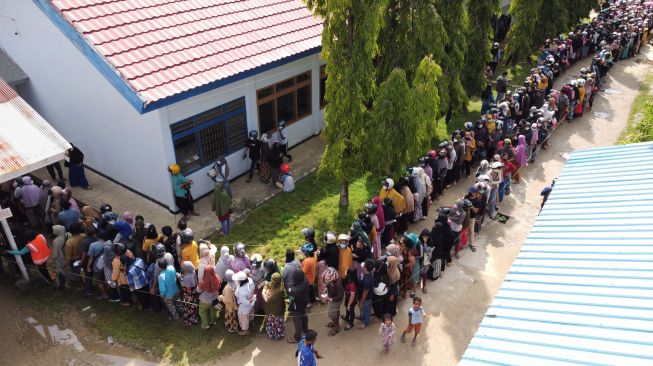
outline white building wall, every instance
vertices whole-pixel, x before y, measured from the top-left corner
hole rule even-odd
[[[162,130],[159,116],[155,113],[140,115],[31,0],[0,1],[0,14],[16,19],[16,26],[10,21],[0,21],[0,47],[4,48],[29,76],[29,82],[19,88],[23,97],[68,140],[78,146],[85,153],[85,164],[133,189],[166,204],[172,203],[170,178],[166,170],[167,163],[162,146]],[[19,34],[15,35],[16,27]]]
[[[127,101],[94,66],[31,0],[0,1],[0,15],[16,19],[16,25],[10,20],[0,20],[0,45],[20,65],[30,78],[28,83],[19,88],[21,95],[27,101],[68,140],[76,145],[84,152],[86,165],[174,210],[174,197],[167,167],[175,158],[169,125],[243,96],[246,101],[248,130],[258,129],[256,90],[312,69],[312,114],[287,128],[290,147],[320,132],[323,127],[323,110],[319,110],[319,70],[321,63],[318,53],[242,80],[142,115],[133,108]],[[195,198],[212,191],[212,184],[204,172],[208,169],[202,169],[188,176],[195,181],[192,192]],[[249,160],[242,160],[243,149],[228,156],[232,176],[240,175],[249,169]]]
[[[318,53],[289,63],[268,71],[249,77],[223,87],[179,102],[159,110],[161,118],[165,125],[170,125],[233,100],[245,96],[245,101],[248,130],[259,130],[256,90],[263,88],[310,70],[312,71],[312,113],[303,119],[293,123],[287,127],[289,143],[291,147],[319,133],[324,128],[324,111],[319,109],[319,70],[322,63]],[[187,176],[194,181],[192,192],[194,197],[198,197],[207,193],[213,189],[213,182],[207,177],[206,172],[210,167],[205,167]],[[227,156],[231,176],[235,177],[244,173],[249,169],[250,159],[241,159],[245,149],[241,149]],[[172,163],[175,158],[174,149],[171,143],[165,145],[166,153]],[[165,139],[172,141],[170,129],[166,127]]]

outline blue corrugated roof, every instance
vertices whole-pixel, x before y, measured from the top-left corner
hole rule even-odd
[[[636,144],[592,149],[573,152],[561,173],[550,196],[464,355],[460,365],[653,365],[653,143]]]

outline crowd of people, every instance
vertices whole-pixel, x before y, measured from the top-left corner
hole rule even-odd
[[[28,175],[14,183],[9,199],[33,227],[44,226],[52,233],[50,240],[39,234],[19,251],[6,251],[10,254],[30,254],[41,275],[58,288],[81,287],[86,295],[99,297],[128,306],[137,303],[140,308],[165,313],[171,319],[179,319],[189,326],[198,324],[203,330],[218,325],[219,318],[229,332],[247,336],[254,318],[261,315],[268,338],[299,344],[298,354],[319,354],[312,348],[317,333],[309,328],[308,308],[321,303],[328,318],[329,337],[356,327],[362,330],[378,320],[382,347],[387,352],[395,339],[394,319],[399,301],[411,297],[413,306],[408,311],[408,325],[399,338],[404,343],[407,334],[413,333],[413,347],[426,314],[417,292],[427,293],[429,281],[438,279],[464,249],[475,251],[474,237],[482,230],[485,220],[506,220],[500,209],[513,184],[521,183],[520,170],[535,160],[539,149],[545,149],[552,132],[564,121],[569,122],[591,109],[594,97],[601,89],[604,77],[615,62],[638,54],[653,25],[648,8],[637,2],[608,3],[591,23],[583,23],[565,37],[545,41],[537,65],[523,83],[512,92],[505,73],[496,82],[496,97],[490,83],[483,94],[483,114],[474,122],[470,121],[407,170],[405,176],[384,179],[379,194],[370,200],[346,233],[326,232],[319,236],[312,227],[301,230],[302,246],[286,250],[283,267],[276,258],[265,259],[259,254],[248,254],[244,243],[218,248],[207,240],[196,240],[186,218],[193,211],[184,185],[193,184],[182,176],[177,166],[170,165],[179,206],[185,215],[174,228],[147,223],[144,217],[127,212],[120,215],[107,203],[97,210],[89,206],[79,207],[70,189],[44,181],[39,188]],[[264,157],[269,137],[251,134],[247,154],[252,161],[248,182],[259,165],[263,182],[277,181],[284,172],[283,157],[288,151],[277,141],[271,147],[279,153],[273,165]],[[229,233],[231,196],[228,167],[222,158],[208,173],[216,184],[214,208],[225,233]],[[467,181],[474,174],[474,182],[456,202],[431,211],[449,187]],[[557,91],[552,84],[571,66],[590,57],[592,62]],[[409,224],[426,220],[434,212],[434,226],[417,234],[409,231]],[[285,318],[291,319],[295,329],[286,332]],[[552,189],[543,190],[545,200]],[[51,277],[48,263],[56,270]]]

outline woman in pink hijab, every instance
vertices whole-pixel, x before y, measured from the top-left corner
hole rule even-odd
[[[514,149],[515,156],[515,160],[519,165],[518,169],[527,166],[527,150],[526,139],[524,135],[519,135],[518,140],[518,145]],[[518,173],[514,175],[517,182],[519,182],[519,175]]]

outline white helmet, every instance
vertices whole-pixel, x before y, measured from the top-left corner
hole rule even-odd
[[[577,80],[571,80],[570,84],[575,87],[575,86],[579,85],[577,83]]]
[[[503,164],[500,162],[494,162],[491,164],[491,168],[494,169],[499,169],[503,167]]]
[[[340,241],[348,241],[350,240],[350,236],[347,234],[340,234],[339,236],[338,234],[337,240]]]
[[[336,238],[335,234],[331,232],[328,232],[324,234],[325,242],[328,244],[332,244],[336,242]]]
[[[387,187],[386,189],[392,189],[394,187],[394,183],[393,179],[389,178],[386,178],[383,184],[383,185]]]
[[[477,182],[489,182],[491,181],[490,177],[486,174],[482,174],[477,177]]]

